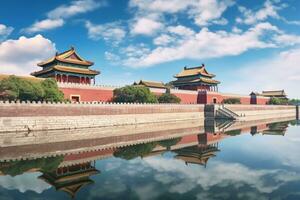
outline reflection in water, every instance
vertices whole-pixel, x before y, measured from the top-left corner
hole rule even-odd
[[[60,190],[65,192],[68,193],[73,199],[75,196],[76,192],[84,186],[90,184],[94,183],[90,178],[91,175],[94,175],[99,173],[99,172],[95,167],[95,163],[92,164],[92,162],[87,162],[89,163],[83,163],[72,166],[60,167],[52,171],[47,172],[43,172],[43,174],[39,178],[43,180],[53,186],[56,190]]]
[[[266,150],[285,145],[285,150],[289,151],[288,141],[299,143],[300,136],[294,134],[292,130],[300,131],[296,121],[284,121],[273,123],[249,124],[243,125],[225,121],[216,123],[216,127],[204,129],[210,131],[202,133],[185,133],[180,136],[174,132],[169,138],[161,139],[156,138],[166,137],[165,132],[156,133],[152,137],[146,134],[144,138],[129,136],[112,138],[105,143],[98,143],[96,140],[73,144],[73,149],[67,145],[62,149],[62,145],[50,144],[39,146],[40,150],[44,149],[39,158],[33,158],[39,155],[36,147],[13,147],[2,148],[3,152],[14,151],[5,156],[6,161],[0,162],[0,195],[8,199],[30,199],[42,197],[49,199],[65,199],[67,195],[71,198],[84,199],[198,199],[267,199],[274,197],[281,199],[299,199],[298,189],[300,185],[300,163],[296,165],[289,160],[284,162],[275,156],[269,156],[271,151]],[[21,176],[27,177],[30,173],[32,180],[37,179],[42,180],[50,186],[43,189],[40,194],[22,190],[12,190],[5,186],[9,181],[11,186]],[[30,154],[24,154],[24,148],[28,150],[32,148],[36,150]],[[289,148],[295,151],[300,150],[300,145]],[[251,148],[253,143],[257,144],[256,148]],[[52,152],[61,152],[55,156]],[[288,189],[287,184],[293,184]],[[37,177],[36,173],[41,173]]]

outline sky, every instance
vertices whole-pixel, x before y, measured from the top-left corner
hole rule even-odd
[[[57,52],[66,51],[73,45],[81,57],[94,62],[92,69],[100,70],[101,74],[97,78],[97,84],[120,86],[130,84],[141,79],[168,82],[174,80],[173,76],[181,71],[184,66],[191,67],[199,66],[204,63],[208,71],[216,75],[215,79],[220,80],[219,91],[229,93],[249,94],[254,91],[285,89],[290,98],[300,98],[300,13],[300,0],[169,0],[72,0],[68,1],[56,0],[28,0],[24,1],[12,0],[1,2],[0,13],[0,73],[8,74],[27,75],[40,69],[36,64],[52,56]]]

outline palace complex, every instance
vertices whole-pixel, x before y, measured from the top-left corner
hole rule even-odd
[[[117,88],[112,86],[99,86],[95,85],[95,77],[101,73],[90,68],[94,63],[85,59],[80,56],[72,46],[69,50],[61,53],[57,53],[52,57],[45,61],[36,64],[43,69],[31,73],[32,77],[29,79],[40,80],[43,78],[54,78],[57,82],[59,87],[64,94],[66,98],[77,102],[81,101],[86,102],[111,102],[113,95],[113,90]],[[228,94],[219,92],[218,86],[221,82],[215,79],[215,75],[207,71],[206,67],[203,63],[201,66],[190,68],[186,67],[180,72],[174,76],[175,80],[167,84],[160,82],[149,81],[141,80],[132,84],[148,87],[155,95],[161,95],[168,92],[180,98],[182,104],[201,104],[222,103],[225,99],[232,98],[239,98],[242,104],[267,104],[267,103],[271,97],[287,98],[284,91],[265,91],[260,94],[253,92],[249,95]],[[0,79],[7,76],[8,75],[0,75]]]

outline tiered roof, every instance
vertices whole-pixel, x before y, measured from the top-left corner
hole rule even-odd
[[[49,59],[43,62],[38,63],[37,65],[39,66],[43,66],[51,63],[55,61],[59,61],[67,63],[76,64],[87,66],[90,66],[94,64],[93,62],[85,60],[81,57],[80,57],[78,53],[76,52],[74,47],[70,47],[72,48],[64,52],[60,53],[56,53],[56,55]]]
[[[206,70],[204,65],[200,66],[191,68],[184,67],[184,68],[181,72],[174,76],[175,78],[179,78],[184,77],[200,75],[212,78],[213,77],[215,77],[215,75],[207,72],[207,70]]]
[[[205,68],[204,63],[203,65],[196,67],[190,68],[184,67],[184,69],[179,73],[174,76],[177,80],[172,82],[175,84],[186,84],[184,85],[191,84],[199,83],[214,84],[219,84],[220,82],[216,80],[212,79],[216,76],[215,75],[208,72]]]
[[[73,47],[71,47],[71,49],[61,53],[56,53],[56,55],[49,59],[45,61],[38,63],[38,67],[39,66],[44,68],[42,70],[31,73],[31,75],[36,76],[47,73],[53,71],[68,72],[80,74],[91,75],[97,75],[101,73],[98,71],[89,69],[89,67],[93,65],[94,63],[90,61],[88,61],[84,59],[80,56],[79,55]],[[71,64],[69,67],[69,65],[65,66],[58,63],[62,63]]]

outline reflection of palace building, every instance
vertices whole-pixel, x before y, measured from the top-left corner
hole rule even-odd
[[[280,135],[284,136],[286,132],[288,127],[288,123],[282,122],[277,123],[269,124],[266,126],[269,128],[265,130],[261,133],[264,135]]]
[[[190,147],[187,147],[173,151],[177,154],[175,157],[176,158],[184,161],[187,165],[190,164],[198,164],[206,166],[208,161],[211,157],[215,157],[217,152],[221,150],[218,149],[218,143],[213,143],[215,144],[205,145],[198,145]]]
[[[90,178],[90,176],[94,175],[99,173],[99,172],[95,167],[95,162],[87,162],[89,163],[84,163],[71,166],[62,167],[58,168],[54,171],[50,172],[44,172],[39,178],[43,180],[54,187],[57,190],[66,192],[68,194],[73,198],[74,198],[76,194],[80,189],[86,185],[88,185],[94,183]]]

